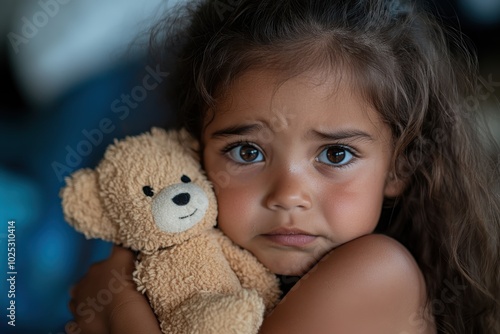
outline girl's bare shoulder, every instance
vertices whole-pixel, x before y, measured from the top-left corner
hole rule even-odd
[[[338,247],[325,257],[301,279],[265,321],[261,333],[405,333],[434,333],[432,322],[425,314],[426,290],[423,276],[415,260],[406,248],[394,239],[383,235],[372,234],[357,239]]]

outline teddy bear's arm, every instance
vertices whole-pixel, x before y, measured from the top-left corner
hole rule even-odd
[[[264,300],[266,306],[266,310],[270,311],[277,303],[281,294],[279,287],[279,282],[276,276],[260,263],[256,257],[246,250],[235,244],[219,230],[215,230],[221,248],[231,267],[239,279],[244,288],[255,289]]]

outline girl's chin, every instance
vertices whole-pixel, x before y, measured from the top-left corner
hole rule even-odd
[[[302,276],[306,274],[311,268],[313,265],[313,263],[308,263],[297,266],[296,262],[295,264],[286,265],[286,263],[281,263],[278,265],[271,265],[268,267],[273,273],[277,275],[292,276]]]
[[[317,263],[328,250],[322,250],[322,252],[311,253],[303,250],[292,250],[288,249],[284,251],[281,249],[271,249],[268,251],[263,251],[262,248],[257,250],[254,254],[261,263],[272,272],[277,275],[292,276],[303,276]]]

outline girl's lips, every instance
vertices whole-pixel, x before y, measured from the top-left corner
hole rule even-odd
[[[317,237],[316,235],[312,235],[305,232],[301,230],[295,229],[278,229],[266,234],[261,235],[266,239],[276,244],[284,246],[295,247],[299,247],[304,246],[314,241]]]

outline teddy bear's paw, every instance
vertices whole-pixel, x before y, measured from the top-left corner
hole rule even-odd
[[[217,294],[209,292],[201,292],[186,301],[170,314],[167,321],[162,322],[162,329],[165,333],[220,334],[253,334],[258,333],[258,330],[262,323],[265,307],[261,297],[253,290],[242,290],[234,294]]]

